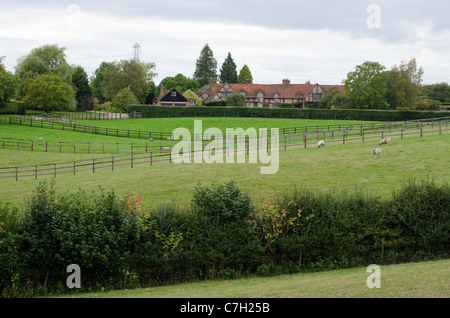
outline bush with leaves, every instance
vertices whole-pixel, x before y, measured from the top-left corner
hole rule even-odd
[[[33,195],[29,199],[23,224],[20,254],[22,261],[29,270],[31,280],[42,285],[46,288],[52,282],[64,281],[65,270],[69,264],[78,264],[82,271],[82,280],[87,284],[93,283],[107,285],[122,286],[128,270],[131,266],[131,255],[135,252],[141,234],[143,218],[135,206],[129,204],[128,196],[120,197],[112,190],[108,192],[101,188],[97,192],[88,193],[83,190],[73,193],[68,192],[56,194],[52,183],[43,182],[39,184]]]

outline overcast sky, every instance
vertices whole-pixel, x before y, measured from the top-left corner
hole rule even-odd
[[[0,0],[0,56],[6,56],[4,61],[8,70],[14,72],[18,58],[28,54],[34,48],[47,44],[55,44],[66,49],[67,60],[70,64],[82,66],[90,76],[102,62],[133,58],[133,47],[136,42],[141,46],[140,59],[145,62],[155,62],[158,76],[155,80],[156,85],[165,77],[180,73],[192,78],[201,49],[208,42],[218,63],[218,74],[226,56],[230,51],[239,71],[245,63],[250,67],[255,83],[281,83],[283,78],[288,78],[293,83],[303,83],[308,80],[314,83],[331,84],[340,84],[357,65],[369,60],[381,63],[388,69],[414,57],[424,70],[424,84],[443,82],[450,83],[450,5],[448,1],[440,0],[417,1],[391,0],[370,1],[342,0],[297,1],[291,0],[237,0],[217,1],[213,0],[105,1],[50,1],[22,0],[10,1]]]

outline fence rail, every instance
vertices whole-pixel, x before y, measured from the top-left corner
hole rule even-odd
[[[75,175],[82,172],[90,172],[94,173],[103,170],[109,170],[113,171],[119,167],[124,166],[133,167],[140,164],[149,164],[151,167],[154,163],[161,162],[165,162],[172,163],[173,159],[170,151],[167,153],[144,153],[121,155],[91,159],[68,162],[36,165],[9,167],[4,167],[0,168],[0,178],[12,178],[18,181],[27,178],[32,178],[37,179],[44,176],[50,176],[55,177],[60,174],[71,174]],[[306,133],[294,135],[286,135],[282,136],[276,141],[281,149],[287,150],[288,147],[306,147],[310,145],[316,146],[318,140],[324,140],[328,143],[340,143],[344,144],[351,141],[358,141],[365,142],[374,139],[378,142],[379,138],[390,137],[399,137],[402,139],[409,135],[418,135],[422,137],[426,134],[436,133],[440,135],[444,132],[450,130],[448,121],[443,120],[429,125],[405,125],[395,128],[385,130],[363,129],[358,129],[339,131],[324,131],[317,133]],[[256,151],[256,148],[251,148],[250,138],[233,143],[233,150],[244,151],[248,154],[252,151]],[[204,156],[203,150],[206,142],[202,142],[202,150],[197,152],[190,149],[185,155],[193,157],[198,156]],[[228,154],[230,150],[230,145],[223,146],[218,143],[214,149],[224,151]],[[268,136],[264,144],[268,152],[272,147]],[[257,148],[261,148],[261,141]],[[208,155],[212,156],[212,150]]]
[[[161,152],[161,148],[168,145],[164,145],[161,143],[154,142],[140,143],[109,143],[87,142],[68,142],[46,141],[19,139],[1,137],[0,142],[0,149],[6,149],[28,151],[46,152],[69,153],[105,154],[125,154],[136,153]]]
[[[160,140],[170,138],[173,134],[170,132],[156,132],[132,130],[121,129],[102,127],[86,125],[79,123],[70,122],[52,119],[48,120],[18,117],[9,117],[7,118],[0,118],[0,124],[22,125],[32,127],[46,128],[70,131],[86,133],[109,136],[133,138],[143,139],[147,139],[151,138]]]

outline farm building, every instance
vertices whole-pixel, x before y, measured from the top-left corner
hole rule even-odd
[[[160,94],[156,99],[155,102],[156,105],[161,106],[190,106],[190,104],[189,100],[180,93],[177,89],[173,88],[166,91],[164,89],[164,85],[162,84],[161,83]]]

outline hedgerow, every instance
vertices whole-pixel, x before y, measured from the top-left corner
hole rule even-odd
[[[152,210],[147,210],[139,203],[143,200],[128,193],[119,196],[114,190],[99,189],[89,193],[81,189],[75,192],[55,193],[52,183],[41,183],[29,197],[22,213],[0,203],[0,292],[3,297],[27,296],[51,292],[60,293],[71,292],[66,283],[68,264],[78,264],[81,269],[82,290],[90,290],[140,287],[216,278],[230,278],[253,275],[268,275],[378,264],[386,264],[446,258],[450,257],[450,187],[446,184],[438,186],[432,182],[406,184],[388,199],[382,200],[375,196],[359,193],[333,193],[291,190],[275,198],[267,199],[256,207],[249,196],[231,181],[225,184],[199,185],[193,191],[192,205],[186,206],[165,203]]]

